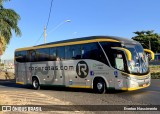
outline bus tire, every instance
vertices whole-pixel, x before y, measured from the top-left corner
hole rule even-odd
[[[105,81],[101,78],[99,78],[95,80],[94,87],[95,92],[100,94],[104,94],[106,91],[106,85]]]
[[[32,80],[32,85],[33,89],[38,90],[40,89],[40,86],[38,78],[34,77]]]

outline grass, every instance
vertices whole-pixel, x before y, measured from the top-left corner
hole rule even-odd
[[[152,65],[150,66],[151,78],[154,79],[160,79],[160,65]]]
[[[151,73],[151,78],[154,79],[160,79],[160,72],[156,72],[158,73]]]
[[[15,74],[11,72],[7,72],[7,73],[3,71],[0,71],[0,79],[5,79],[3,80],[7,79],[11,80],[9,79],[15,79]]]

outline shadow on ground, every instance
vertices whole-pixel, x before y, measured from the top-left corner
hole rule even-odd
[[[25,88],[25,86],[24,85],[20,85],[16,84],[16,83],[15,79],[0,79],[0,86],[3,86],[15,88]]]

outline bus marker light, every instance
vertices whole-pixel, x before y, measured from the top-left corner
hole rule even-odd
[[[94,71],[90,71],[90,76],[94,76]]]
[[[118,71],[114,71],[114,74],[117,79],[118,76]]]

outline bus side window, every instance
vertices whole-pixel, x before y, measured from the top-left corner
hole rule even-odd
[[[59,47],[57,49],[57,58],[59,58],[61,60],[65,60],[65,47],[63,46]]]
[[[34,61],[32,62],[36,61],[36,52],[34,51],[32,51],[31,56],[31,61]]]
[[[38,61],[49,61],[50,56],[49,53],[49,48],[41,48],[43,49],[39,49],[37,50],[38,56]]]
[[[15,52],[15,59],[17,62],[21,62],[19,60],[19,53],[21,52]]]
[[[82,51],[81,49],[82,59],[90,59],[99,61],[109,66],[108,62],[102,50],[98,44],[99,43],[92,43],[88,44],[82,45]]]
[[[28,53],[26,51],[22,51],[22,58],[21,62],[26,62],[27,56],[26,54]]]
[[[50,61],[56,61],[56,55],[57,57],[56,52],[56,48],[50,48]]]
[[[104,53],[101,48],[98,44],[99,43],[92,43],[91,47],[90,56],[91,59],[99,61],[103,63],[104,63],[109,66],[109,64],[106,58]]]
[[[86,44],[82,45],[81,49],[82,59],[90,59],[90,48],[91,48],[89,44]]]
[[[71,46],[66,46],[65,51],[66,60],[67,59],[72,60],[81,59],[81,54],[80,45],[73,45]]]
[[[17,52],[15,53],[16,61],[19,62],[26,62],[26,51],[19,51],[21,52]]]
[[[71,54],[70,50],[70,46],[65,46],[65,58],[66,60],[70,60],[70,52]]]
[[[112,50],[113,54],[114,61],[112,61],[114,65],[113,66],[113,67],[122,71],[126,70],[127,66],[124,64],[126,64],[125,57],[124,53],[122,51],[118,50]]]
[[[116,54],[115,61],[115,67],[120,70],[124,70],[124,62],[121,54]]]
[[[72,59],[76,59],[75,60],[77,59],[81,59],[81,51],[80,53],[81,49],[80,51],[80,45],[74,45],[72,46],[71,47],[71,55]]]
[[[37,58],[36,54],[36,50],[29,50],[27,53],[28,56],[27,59],[28,62],[35,62]]]

